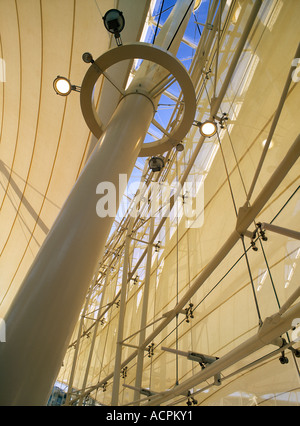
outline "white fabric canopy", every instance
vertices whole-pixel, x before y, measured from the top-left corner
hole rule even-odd
[[[257,251],[251,250],[249,237],[245,236],[246,255],[241,239],[193,295],[183,311],[158,332],[155,331],[199,277],[213,257],[235,229],[238,209],[243,206],[272,124],[299,41],[297,33],[300,1],[264,0],[218,112],[218,119],[226,112],[229,118],[215,136],[205,140],[187,176],[188,183],[203,183],[203,209],[197,211],[199,221],[188,226],[184,214],[183,194],[153,241],[150,274],[147,270],[147,250],[152,220],[155,233],[163,218],[158,215],[151,220],[146,201],[143,217],[135,221],[131,236],[125,317],[123,322],[122,369],[119,404],[149,404],[148,398],[135,392],[137,369],[137,349],[141,343],[142,316],[146,283],[149,278],[149,296],[147,302],[145,337],[156,335],[145,347],[141,387],[157,393],[171,389],[198,374],[202,367],[196,362],[161,348],[165,347],[184,352],[192,351],[220,358],[257,333],[261,321],[274,314],[299,287],[300,240],[266,231],[268,241],[256,240]],[[98,56],[109,48],[112,42],[104,28],[95,2],[91,0],[38,1],[30,0],[13,2],[0,0],[0,53],[6,64],[6,82],[0,85],[0,156],[0,200],[1,204],[0,231],[0,317],[4,315],[24,276],[82,168],[95,142],[82,118],[77,94],[73,93],[66,99],[55,96],[51,82],[60,73],[79,86],[86,69],[80,55],[87,50]],[[124,250],[129,213],[118,216],[88,294],[58,378],[70,393],[71,402],[83,404],[84,396],[107,406],[111,403],[120,312],[120,295],[124,262]],[[279,347],[268,345],[221,372],[222,386],[215,386],[213,377],[189,389],[199,405],[300,405],[299,360],[289,351],[285,351],[290,363],[283,365],[279,362],[280,352],[268,357]],[[197,94],[197,113],[194,121],[209,119],[212,99],[219,94],[255,1],[228,0],[224,5],[221,23],[222,32],[218,45],[217,34],[209,27],[201,27],[202,35],[193,56],[189,70]],[[300,88],[296,72],[250,202],[255,200],[299,134]],[[264,222],[299,231],[299,159],[263,208],[254,222]],[[200,135],[198,126],[193,126],[184,141],[184,151],[173,150],[164,154],[166,166],[160,174],[150,174],[147,161],[138,158],[135,173],[148,184],[152,181],[173,185],[182,178],[199,146]],[[122,39],[129,42],[139,40],[150,2],[119,0],[117,7],[125,13],[126,25]],[[99,87],[99,112],[105,124],[118,101],[118,94],[106,83]],[[186,405],[188,394],[174,396],[171,392],[165,404]],[[117,2],[99,1],[102,14]],[[122,76],[126,80],[130,70],[125,64]],[[157,202],[150,195],[149,206]],[[203,1],[197,13],[207,6]],[[219,2],[211,2],[211,11]],[[255,231],[255,223],[248,230]]]

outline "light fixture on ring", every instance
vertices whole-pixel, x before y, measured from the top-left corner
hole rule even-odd
[[[155,156],[151,158],[150,157],[149,163],[149,167],[152,171],[153,172],[161,171],[164,167],[165,165],[164,158],[161,156]]]
[[[217,125],[214,121],[210,120],[206,120],[205,122],[201,123],[202,122],[197,122],[197,125],[199,128],[201,135],[205,137],[211,137],[215,135],[217,131]]]
[[[71,84],[70,80],[65,77],[59,76],[58,76],[54,79],[53,83],[53,87],[56,93],[61,96],[67,96],[72,92],[70,91],[75,91],[79,92],[80,91],[80,87]]]
[[[104,23],[106,30],[115,35],[116,42],[118,46],[121,46],[122,44],[120,33],[124,28],[125,24],[125,19],[122,12],[117,9],[111,9],[106,12],[106,13],[103,18]]]

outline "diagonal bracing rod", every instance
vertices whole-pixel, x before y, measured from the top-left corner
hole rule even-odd
[[[237,227],[232,233],[227,240],[213,258],[208,264],[173,310],[169,312],[168,316],[147,338],[141,348],[145,348],[176,316],[183,308],[209,277],[218,266],[226,257],[248,228],[253,222],[280,184],[299,158],[300,154],[300,133],[292,145],[286,155],[260,193],[254,201],[251,207],[246,204],[239,212]],[[122,366],[127,364],[138,355],[136,350],[123,362]],[[114,375],[112,373],[99,383],[91,388],[90,393],[93,389],[97,389],[103,381],[109,380]]]

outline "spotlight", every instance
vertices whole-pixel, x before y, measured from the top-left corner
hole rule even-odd
[[[198,126],[200,131],[201,135],[205,137],[211,137],[216,134],[217,130],[217,126],[215,122],[208,120],[203,123],[197,123]]]
[[[53,82],[53,86],[55,91],[58,95],[65,96],[69,95],[72,90],[75,91],[80,91],[80,89],[78,86],[72,85],[68,79],[64,77],[61,76],[57,76],[54,80]]]
[[[176,145],[176,151],[180,152],[184,150],[184,145],[181,143],[180,143]]]
[[[57,76],[53,83],[53,86],[56,93],[62,96],[68,96],[71,91],[72,90],[70,81],[66,78],[65,77]]]
[[[124,29],[125,24],[125,20],[122,12],[116,9],[109,9],[111,10],[107,11],[103,18],[104,23],[105,27],[110,33],[114,34],[116,41],[118,46],[122,45],[122,42],[120,36],[121,31]]]
[[[85,52],[82,56],[83,61],[86,63],[93,63],[94,61],[91,53],[87,52]]]
[[[159,156],[157,157],[152,157],[149,161],[149,165],[150,169],[154,172],[161,171],[163,168],[165,164],[164,165],[164,161],[163,157]]]

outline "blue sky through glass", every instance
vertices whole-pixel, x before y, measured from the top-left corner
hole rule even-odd
[[[210,0],[203,0],[197,11],[193,12],[191,16],[185,32],[184,38],[187,42],[181,42],[177,55],[177,57],[189,71],[195,52],[195,50],[199,42],[203,28],[202,24],[206,23]],[[176,99],[180,94],[180,88],[177,81],[168,88],[167,93],[163,94],[160,99],[155,119],[162,127],[166,129],[171,118],[176,103]],[[161,31],[157,27],[157,23],[163,27],[177,0],[157,0],[153,13],[153,18],[154,22],[149,28],[144,41],[153,44],[155,37]],[[142,173],[146,158],[138,158],[137,162],[129,181],[129,185],[133,182],[140,182],[142,178]],[[163,133],[158,128],[151,124],[149,131],[145,139],[145,143],[154,141],[163,137]],[[123,199],[118,213],[116,218],[119,222],[125,213],[134,194],[128,193]],[[171,98],[173,94],[174,99]],[[112,232],[115,228],[113,226]]]
[[[185,32],[184,39],[187,41],[181,43],[177,54],[177,57],[189,71],[195,53],[195,49],[199,42],[203,28],[202,24],[206,24],[207,15],[210,1],[204,0],[199,7],[191,16]],[[177,1],[171,0],[157,0],[153,13],[154,24],[149,28],[145,42],[153,43],[155,38],[160,31],[156,24],[163,26]],[[160,100],[157,113],[155,117],[156,121],[166,129],[172,114],[176,102],[163,94]],[[147,136],[146,137],[145,142],[151,142],[155,140],[155,135],[158,140],[163,136],[161,132],[155,126],[151,125]],[[180,87],[176,82],[168,88],[168,92],[178,98],[180,94]]]

